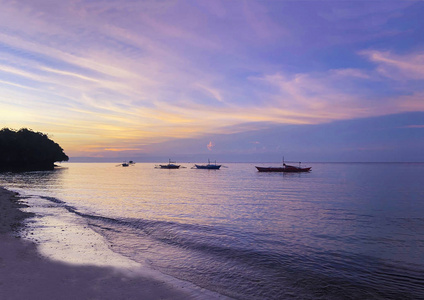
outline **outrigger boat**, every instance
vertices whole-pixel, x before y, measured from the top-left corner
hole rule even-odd
[[[176,162],[172,162],[169,158],[169,163],[165,165],[159,165],[159,168],[164,169],[176,169],[180,168],[180,165],[177,165]]]
[[[216,162],[216,160],[214,164],[211,164],[209,158],[208,160],[208,164],[206,165],[199,165],[195,164],[195,167],[198,169],[207,169],[218,170],[221,166],[222,165],[217,165]]]
[[[307,172],[311,171],[311,167],[301,167],[300,164],[301,164],[299,161],[299,166],[288,165],[284,163],[284,157],[283,160],[283,167],[261,167],[255,166],[259,172],[287,172],[291,173],[302,172]]]

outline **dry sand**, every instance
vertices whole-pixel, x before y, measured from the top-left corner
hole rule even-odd
[[[106,299],[224,299],[225,297],[166,276],[157,276],[154,271],[147,271],[142,268],[136,270],[133,265],[131,269],[109,267],[103,267],[88,265],[73,265],[51,260],[41,255],[34,243],[18,237],[16,233],[22,220],[31,215],[20,210],[19,196],[13,192],[0,188],[0,299]]]

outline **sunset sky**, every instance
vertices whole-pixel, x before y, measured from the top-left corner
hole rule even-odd
[[[296,160],[323,161],[424,161],[424,1],[218,1],[193,1],[28,0],[16,1],[0,0],[0,126],[17,129],[25,127],[46,133],[63,148],[71,158],[84,157],[118,159],[160,160],[166,157],[187,160],[219,159],[226,161],[275,161],[284,156]]]

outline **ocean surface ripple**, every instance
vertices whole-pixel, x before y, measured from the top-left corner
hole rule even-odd
[[[164,273],[236,299],[424,299],[424,193],[423,164],[329,164],[319,163],[311,164],[313,172],[301,174],[265,174],[256,172],[253,164],[228,164],[228,168],[216,171],[184,169],[178,170],[158,170],[151,164],[140,164],[127,168],[117,168],[112,164],[80,164],[68,163],[65,168],[53,171],[0,174],[0,181],[3,186],[65,208],[66,213],[80,217],[95,231],[105,237],[113,251]]]

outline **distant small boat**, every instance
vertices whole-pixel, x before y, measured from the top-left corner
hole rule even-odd
[[[128,167],[130,165],[126,162],[125,162],[121,164],[123,168],[124,167]]]
[[[195,164],[195,167],[198,169],[207,169],[218,170],[221,166],[222,165],[217,165],[216,162],[216,160],[214,164],[211,164],[209,158],[208,160],[208,164],[206,165],[199,165]]]
[[[180,168],[180,165],[177,165],[176,162],[172,162],[169,158],[169,163],[165,165],[159,165],[159,168],[164,169],[176,169]]]
[[[284,156],[283,159],[283,167],[261,167],[255,166],[259,172],[286,172],[290,173],[305,172],[309,172],[311,169],[311,167],[301,167],[300,164],[301,164],[299,161],[299,166],[287,165],[284,161]]]
[[[135,162],[131,160],[127,163],[130,165],[134,165],[135,163]]]

